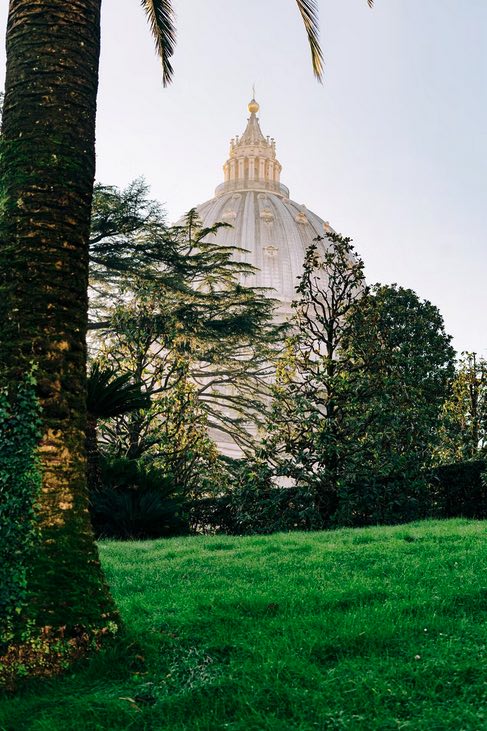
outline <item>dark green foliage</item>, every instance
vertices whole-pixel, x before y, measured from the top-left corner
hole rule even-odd
[[[185,514],[183,497],[176,490],[173,479],[154,468],[147,467],[135,460],[120,458],[102,461],[101,469],[101,486],[90,493],[90,510],[94,529],[97,536],[124,539],[142,539],[180,535],[188,532],[188,521]]]
[[[151,407],[129,412],[99,423],[101,449],[115,455],[152,461],[165,472],[173,474],[188,495],[201,494],[218,481],[216,448],[208,433],[210,429],[229,434],[238,443],[248,447],[253,438],[248,423],[262,422],[274,354],[280,347],[285,327],[273,323],[274,303],[263,290],[246,286],[245,277],[253,273],[254,267],[239,260],[237,248],[218,245],[213,238],[222,224],[203,229],[194,210],[188,213],[183,225],[168,228],[159,204],[148,197],[148,189],[142,181],[136,181],[123,191],[110,187],[98,187],[95,191],[90,249],[90,275],[93,291],[91,299],[92,345],[99,359],[115,372],[131,373],[133,382],[141,383],[145,392],[151,394]]]
[[[88,415],[86,431],[87,481],[89,490],[98,489],[101,485],[100,470],[100,453],[97,430],[99,420],[112,418],[145,408],[150,407],[150,395],[141,391],[141,385],[134,381],[131,373],[123,373],[119,376],[114,369],[107,366],[103,367],[96,361],[91,367],[87,380],[87,407]]]
[[[454,351],[450,344],[451,338],[445,332],[443,319],[438,309],[427,300],[422,300],[411,290],[395,285],[376,285],[360,302],[351,319],[351,327],[344,344],[347,356],[360,373],[359,381],[362,391],[363,412],[359,417],[367,427],[363,455],[374,469],[374,462],[381,470],[373,470],[387,476],[397,475],[416,480],[421,471],[430,465],[436,442],[436,433],[440,412],[449,393],[451,380],[454,374]],[[363,460],[360,454],[359,465]]]
[[[87,409],[90,416],[97,418],[108,418],[120,415],[137,409],[146,408],[150,405],[150,396],[142,392],[139,384],[131,382],[132,374],[125,373],[119,376],[113,368],[100,366],[96,361],[91,367],[87,382]]]
[[[194,502],[192,506],[192,522],[194,529],[203,531],[239,535],[268,534],[280,531],[303,530],[315,530],[321,528],[323,524],[316,505],[315,496],[312,491],[302,486],[283,487],[273,483],[271,469],[265,463],[257,461],[251,462],[242,461],[233,474],[227,490],[223,495]]]
[[[487,462],[483,460],[473,461],[440,466],[431,471],[430,482],[431,488],[434,498],[436,515],[446,518],[455,517],[462,517],[482,519],[487,518],[487,485],[483,479],[483,475],[487,469]]]
[[[424,471],[414,481],[406,475],[372,475],[367,470],[341,486],[338,495],[338,509],[326,520],[320,518],[313,491],[298,485],[287,487],[276,485],[271,478],[272,470],[263,463],[242,463],[233,469],[233,476],[229,481],[230,486],[224,494],[194,502],[191,508],[191,521],[193,530],[234,535],[266,534],[280,531],[313,530],[345,526],[356,527],[400,524],[430,517],[439,518],[462,517],[480,519],[487,519],[487,462],[479,460],[442,466]]]
[[[13,393],[4,388],[0,391],[0,640],[4,639],[14,617],[22,611],[27,597],[26,580],[27,568],[35,542],[36,533],[35,522],[35,504],[41,482],[38,460],[36,455],[38,442],[40,438],[40,409],[35,393],[36,380],[31,373],[22,380]]]
[[[324,242],[318,241],[308,248],[295,306],[295,332],[282,359],[274,388],[274,400],[264,444],[267,460],[274,465],[275,475],[289,477],[298,485],[313,493],[324,525],[359,525],[402,522],[428,515],[427,483],[424,474],[431,465],[437,436],[439,414],[447,395],[453,371],[453,351],[439,311],[430,302],[422,300],[411,290],[394,285],[365,287],[362,263],[348,238],[330,233]]]
[[[365,473],[363,479],[349,482],[340,489],[339,495],[338,508],[332,519],[331,524],[335,526],[352,526],[357,527],[386,524],[391,525],[413,521],[430,516],[432,512],[432,492],[422,474],[415,480],[399,474],[387,475],[372,475]]]

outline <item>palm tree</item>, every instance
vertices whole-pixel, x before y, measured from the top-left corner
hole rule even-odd
[[[38,391],[43,411],[44,430],[40,451],[43,467],[43,487],[39,502],[39,519],[42,538],[29,581],[31,617],[37,626],[64,627],[65,636],[78,632],[81,625],[89,631],[104,627],[114,611],[101,571],[89,521],[87,500],[85,442],[86,420],[86,356],[88,237],[95,166],[94,141],[100,43],[100,0],[36,0],[10,0],[6,40],[7,62],[2,128],[0,184],[1,223],[0,228],[0,365],[5,379],[13,383],[33,360],[38,366]],[[172,78],[171,58],[175,41],[174,16],[170,0],[142,0],[162,62],[164,85]],[[316,0],[297,0],[311,46],[314,72],[320,79],[322,72],[322,56],[318,42]]]
[[[87,244],[94,173],[94,130],[99,52],[100,0],[77,0],[74,4],[59,0],[11,0],[7,31],[7,71],[2,126],[2,158],[1,162],[2,216],[0,235],[0,304],[2,328],[0,344],[0,359],[7,381],[15,381],[31,360],[38,364],[38,388],[44,423],[40,452],[43,469],[43,486],[39,501],[41,539],[29,580],[31,618],[39,627],[66,627],[67,636],[74,635],[80,625],[96,632],[114,615],[113,605],[103,580],[89,519],[86,486],[85,436],[86,420],[85,388],[88,253]]]
[[[87,383],[87,410],[88,414],[86,436],[87,472],[88,486],[90,490],[100,485],[100,458],[97,434],[98,421],[126,414],[139,409],[148,408],[150,404],[150,395],[142,392],[140,384],[132,383],[132,374],[128,373],[117,375],[114,369],[108,367],[102,368],[98,363],[94,363],[88,376]]]

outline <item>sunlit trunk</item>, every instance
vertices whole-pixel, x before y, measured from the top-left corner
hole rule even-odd
[[[33,361],[38,367],[39,394],[43,410],[44,432],[40,449],[44,474],[40,505],[41,543],[29,576],[30,610],[37,625],[72,628],[102,626],[114,610],[101,573],[87,507],[85,440],[86,414],[85,400],[88,250],[87,246],[95,166],[94,141],[100,31],[100,0],[11,0],[7,31],[7,69],[2,132],[1,201],[3,216],[0,257],[0,358],[11,382]]]

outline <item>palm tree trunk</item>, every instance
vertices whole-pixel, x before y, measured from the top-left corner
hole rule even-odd
[[[86,409],[85,402],[88,250],[89,223],[95,166],[94,141],[100,34],[100,0],[10,0],[7,34],[7,71],[2,127],[1,193],[3,214],[0,233],[0,360],[7,378],[12,383],[31,361],[38,365],[38,389],[43,411],[44,433],[40,448],[43,471],[43,484],[39,507],[41,543],[29,576],[32,615],[37,625],[73,629],[102,627],[113,614],[113,605],[103,579],[89,519],[87,498],[85,444]]]

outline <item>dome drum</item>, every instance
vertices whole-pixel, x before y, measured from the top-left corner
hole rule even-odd
[[[215,193],[215,197],[218,197],[226,193],[245,190],[264,191],[268,191],[280,196],[287,198],[289,198],[289,190],[286,186],[279,182],[247,179],[243,178],[244,179],[226,181],[217,186]]]

